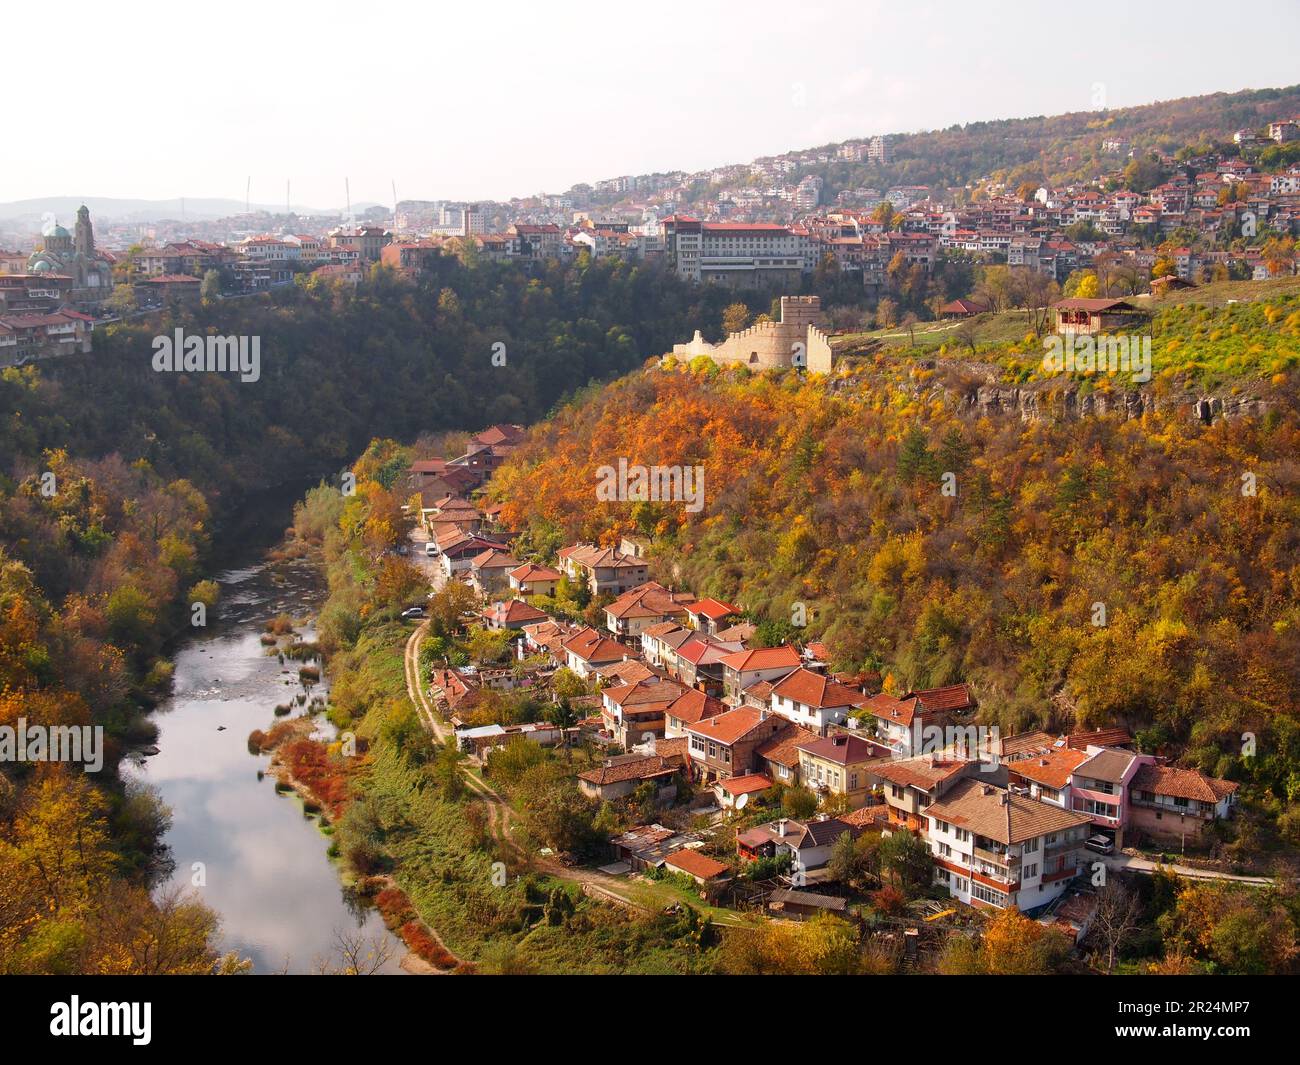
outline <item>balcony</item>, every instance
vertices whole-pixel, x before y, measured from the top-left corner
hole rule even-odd
[[[1020,867],[1021,858],[1015,855],[989,850],[976,846],[973,850],[974,857],[996,865],[1012,868]]]

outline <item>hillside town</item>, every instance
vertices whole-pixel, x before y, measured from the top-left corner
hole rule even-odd
[[[981,724],[979,695],[963,682],[922,690],[895,690],[879,674],[834,672],[816,638],[770,643],[743,607],[653,580],[654,540],[630,535],[614,546],[573,542],[544,557],[499,523],[500,507],[486,502],[486,482],[525,436],[522,427],[502,423],[475,435],[459,458],[414,462],[405,474],[413,528],[402,550],[427,566],[432,600],[459,586],[468,626],[450,651],[445,642],[420,679],[460,752],[491,781],[500,759],[518,760],[531,745],[587,755],[573,767],[581,793],[609,809],[616,826],[592,874],[610,885],[627,878],[676,879],[711,905],[798,919],[821,913],[843,913],[855,897],[854,849],[897,836],[910,851],[914,900],[905,920],[913,935],[1011,906],[1079,943],[1089,934],[1107,871],[1139,868],[1146,852],[1194,863],[1207,853],[1236,804],[1237,785],[1138,751],[1126,729],[1008,735]],[[430,609],[417,602],[402,615],[425,632]]]
[[[961,189],[911,185],[843,188],[827,204],[818,170],[838,161],[880,167],[891,161],[892,138],[877,136],[703,172],[618,178],[575,187],[564,195],[532,197],[501,203],[400,201],[346,218],[250,215],[212,222],[118,223],[97,241],[87,207],[79,208],[73,233],[52,219],[39,235],[0,234],[18,247],[0,251],[0,366],[90,349],[94,324],[196,301],[263,293],[308,275],[354,284],[377,263],[414,278],[445,253],[532,268],[587,257],[662,263],[682,280],[753,290],[796,290],[815,279],[845,279],[868,300],[881,298],[906,275],[928,277],[944,263],[1006,264],[1063,285],[1086,270],[1105,277],[1106,297],[1221,280],[1258,280],[1296,273],[1295,237],[1300,231],[1300,162],[1271,167],[1260,162],[1269,147],[1287,148],[1300,140],[1300,119],[1285,118],[1234,133],[1230,154],[1140,153],[1121,138],[1099,138],[1101,151],[1126,168],[1056,189],[1030,184],[1012,189],[990,179]]]

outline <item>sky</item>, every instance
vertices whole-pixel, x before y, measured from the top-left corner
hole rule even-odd
[[[945,2],[668,0],[636,5],[607,0],[479,0],[474,4],[242,1],[204,4],[72,1],[54,6],[6,4],[0,31],[0,59],[15,101],[0,120],[7,160],[0,168],[0,201],[67,195],[159,199],[221,197],[242,200],[250,177],[252,202],[283,203],[288,180],[294,206],[342,207],[347,179],[353,204],[408,199],[507,199],[624,174],[701,169],[854,137],[940,128],[968,121],[1112,108],[1210,92],[1284,86],[1300,80],[1294,49],[1263,44],[1300,40],[1300,2],[1279,0],[1252,2],[1248,35],[1217,3],[1183,0],[1175,18],[1151,20],[1130,3]]]

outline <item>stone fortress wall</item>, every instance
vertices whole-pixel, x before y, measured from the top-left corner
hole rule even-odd
[[[830,372],[832,365],[831,343],[821,328],[821,302],[818,296],[782,296],[780,300],[780,321],[759,323],[739,332],[731,334],[717,345],[704,341],[698,329],[690,343],[674,345],[673,356],[686,362],[703,354],[724,367],[738,363],[753,369],[783,369],[792,367],[798,344],[802,344],[808,370],[816,372]]]

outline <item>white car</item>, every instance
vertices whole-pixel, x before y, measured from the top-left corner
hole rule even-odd
[[[1111,854],[1114,849],[1114,843],[1112,839],[1103,834],[1098,834],[1088,838],[1083,845],[1087,848],[1100,854],[1107,855]]]

